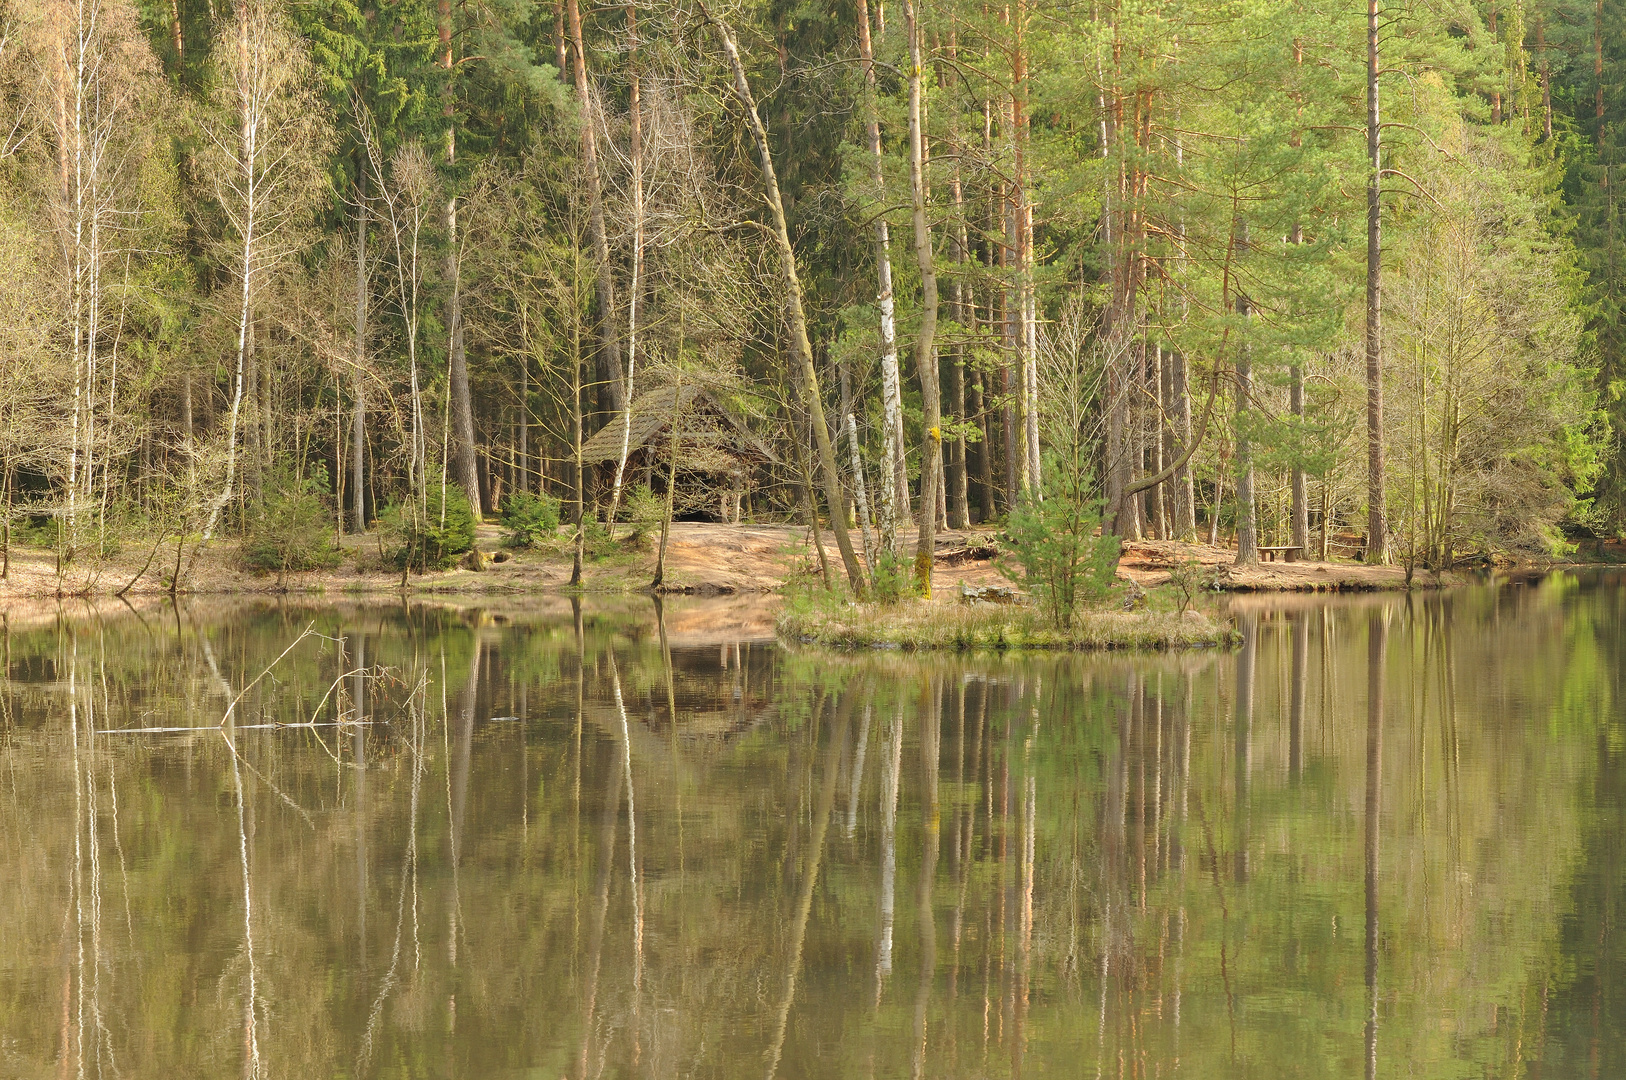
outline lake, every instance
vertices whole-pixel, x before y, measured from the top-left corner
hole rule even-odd
[[[678,600],[549,601],[527,609],[186,602],[176,609],[9,612],[0,726],[0,1074],[6,1077],[537,1077],[1609,1077],[1626,1073],[1626,577],[1599,571],[1411,597],[1235,599],[1242,646],[1177,654],[923,656],[816,652],[775,645],[754,621]]]

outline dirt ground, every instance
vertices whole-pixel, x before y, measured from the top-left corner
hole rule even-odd
[[[1145,540],[1126,543],[1119,565],[1119,574],[1149,588],[1168,581],[1168,569],[1190,559],[1217,570],[1221,589],[1236,592],[1298,592],[1399,590],[1407,588],[1405,569],[1400,566],[1370,566],[1350,561],[1261,562],[1249,567],[1235,566],[1235,549],[1202,544],[1189,544],[1172,541]],[[1461,584],[1465,579],[1451,573],[1437,574],[1419,569],[1413,580],[1414,587],[1431,588]]]
[[[665,591],[701,595],[757,594],[774,592],[793,576],[817,573],[818,559],[805,527],[784,525],[733,525],[674,522],[667,558]],[[1169,568],[1189,559],[1216,568],[1221,588],[1236,591],[1356,591],[1405,588],[1404,569],[1343,562],[1262,563],[1249,568],[1233,567],[1234,552],[1220,547],[1164,541],[1126,543],[1118,574],[1148,588],[1166,582]],[[219,595],[288,594],[360,597],[401,592],[400,575],[381,566],[376,535],[345,537],[346,561],[335,570],[289,575],[286,581],[241,569],[233,542],[219,541],[188,557],[192,570],[183,577],[188,593]],[[132,547],[102,561],[80,560],[59,576],[53,551],[14,547],[8,577],[0,582],[0,601],[113,595],[126,587],[129,600],[165,595],[175,550],[159,551],[143,572],[150,550]],[[406,591],[412,595],[477,596],[558,594],[569,582],[570,550],[507,552],[496,526],[481,525],[476,544],[485,554],[499,556],[482,571],[459,569],[410,577]],[[962,584],[972,587],[1010,585],[993,560],[997,536],[991,529],[939,533],[934,583],[938,597],[955,598]],[[656,560],[652,542],[640,548],[625,547],[585,567],[585,588],[595,592],[626,592],[647,590]],[[821,535],[833,575],[841,575],[840,556],[828,531]],[[1415,584],[1425,587],[1457,583],[1451,575],[1420,574]],[[910,552],[916,540],[911,532],[899,538]]]

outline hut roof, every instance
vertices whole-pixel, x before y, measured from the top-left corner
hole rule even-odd
[[[769,462],[778,463],[777,457],[746,425],[738,415],[702,385],[685,384],[678,387],[668,384],[648,391],[636,397],[632,403],[628,440],[628,454],[643,448],[657,435],[668,428],[678,414],[699,410],[714,415],[736,435],[741,448],[757,455]],[[582,460],[586,466],[616,460],[620,457],[623,417],[618,415],[613,417],[583,445]]]

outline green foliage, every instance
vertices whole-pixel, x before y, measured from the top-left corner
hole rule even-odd
[[[470,501],[459,486],[435,484],[424,503],[414,500],[388,509],[381,517],[386,540],[386,558],[395,568],[420,572],[447,569],[474,546],[475,522]]]
[[[516,491],[504,499],[499,521],[506,530],[504,542],[509,547],[529,549],[553,537],[560,523],[560,501],[546,494],[538,495]]]
[[[262,496],[248,511],[241,554],[244,566],[254,572],[282,574],[332,568],[342,562],[342,552],[333,541],[334,511],[331,499],[326,495],[328,484],[325,468],[319,466],[313,475],[301,477],[286,469],[278,470],[267,479]]]
[[[1101,501],[1089,496],[1086,478],[1075,470],[1066,469],[1053,454],[1044,458],[1046,497],[1041,500],[1024,494],[1007,518],[1006,532],[1012,544],[1009,560],[1002,560],[1002,570],[1035,597],[1057,627],[1071,626],[1079,603],[1103,599],[1111,592],[1121,545],[1116,537],[1101,531]]]
[[[619,517],[622,522],[631,524],[632,530],[626,542],[633,547],[642,547],[651,532],[659,527],[664,517],[665,508],[663,499],[646,484],[638,484],[627,489]]]
[[[884,551],[878,555],[871,576],[871,599],[878,604],[892,605],[914,595],[916,590],[912,562],[894,552]]]

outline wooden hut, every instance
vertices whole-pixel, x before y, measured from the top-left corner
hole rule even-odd
[[[674,515],[739,523],[743,498],[754,485],[759,470],[778,463],[777,457],[746,425],[743,418],[702,384],[689,383],[656,387],[638,395],[633,401],[629,424],[624,414],[615,415],[583,445],[583,466],[593,472],[599,491],[607,491],[612,484],[624,433],[628,444],[624,486],[643,483],[664,494],[671,470],[675,425],[677,461]]]

